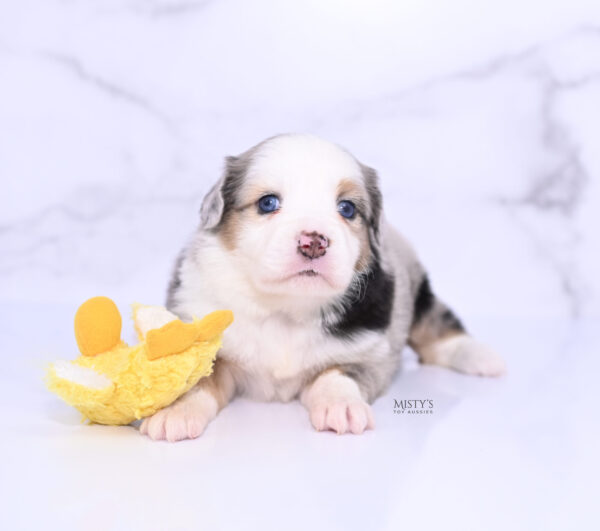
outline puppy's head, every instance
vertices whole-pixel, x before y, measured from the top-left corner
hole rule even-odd
[[[239,156],[227,158],[224,175],[205,198],[201,210],[202,228],[216,233],[223,246],[243,271],[256,290],[265,295],[291,296],[324,300],[345,293],[359,274],[367,270],[377,255],[381,209],[381,197],[375,172],[363,165],[340,147],[312,136],[302,135],[282,135],[267,140]]]

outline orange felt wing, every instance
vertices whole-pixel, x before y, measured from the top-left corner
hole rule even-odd
[[[207,315],[199,321],[197,325],[199,330],[196,341],[208,341],[212,339],[216,336],[224,332],[225,329],[230,326],[233,321],[233,312],[229,310],[218,310]]]
[[[201,320],[195,320],[191,323],[185,323],[180,320],[172,321],[160,328],[148,331],[146,338],[147,359],[153,360],[165,356],[182,352],[191,347],[195,342],[208,341],[220,334],[233,322],[233,313],[228,310],[221,310],[210,313]]]

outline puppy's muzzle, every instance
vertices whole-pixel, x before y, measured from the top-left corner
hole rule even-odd
[[[298,240],[298,252],[304,256],[312,260],[320,257],[324,255],[329,245],[328,239],[315,231],[311,232],[302,231]]]

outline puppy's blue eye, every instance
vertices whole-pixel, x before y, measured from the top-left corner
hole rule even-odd
[[[356,210],[355,206],[352,202],[347,200],[343,200],[338,203],[338,212],[344,217],[350,219],[354,217]]]
[[[269,213],[278,210],[280,206],[280,202],[278,197],[274,195],[267,195],[260,198],[258,202],[259,211],[262,213]]]

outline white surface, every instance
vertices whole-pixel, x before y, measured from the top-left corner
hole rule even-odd
[[[568,326],[556,322],[508,320],[472,323],[475,331],[505,353],[511,371],[504,379],[492,380],[464,376],[439,368],[417,366],[409,354],[406,368],[386,394],[375,402],[376,429],[361,436],[314,432],[300,403],[268,404],[237,400],[225,408],[200,439],[173,444],[153,442],[139,434],[135,428],[80,425],[80,415],[44,390],[40,382],[44,362],[74,354],[76,347],[68,332],[72,314],[68,306],[13,305],[1,308],[12,333],[4,337],[11,355],[6,361],[0,411],[3,426],[2,505],[0,521],[5,529],[326,529],[434,529],[465,530],[598,529],[596,505],[598,471],[597,375],[600,369],[597,347],[600,334],[591,322]],[[433,399],[433,415],[410,416],[393,414],[393,399]]]
[[[598,423],[598,341],[600,253],[597,232],[600,221],[600,4],[596,1],[336,1],[286,2],[217,0],[24,0],[0,5],[0,177],[3,187],[0,214],[0,311],[2,450],[0,523],[2,528],[129,529],[251,528],[328,529],[595,529],[596,522]],[[312,132],[342,144],[380,172],[388,217],[416,244],[437,290],[463,317],[468,327],[508,358],[509,376],[498,381],[469,378],[434,368],[417,368],[412,361],[375,406],[377,429],[361,437],[313,433],[300,405],[235,402],[220,415],[200,440],[172,445],[151,443],[131,429],[79,426],[77,414],[44,390],[40,382],[44,362],[76,355],[71,325],[76,306],[90,295],[113,296],[126,316],[128,302],[162,303],[173,258],[197,222],[200,199],[219,175],[224,154],[236,154],[269,135],[286,131]],[[436,412],[430,417],[401,417],[392,413],[393,399],[433,398]]]

